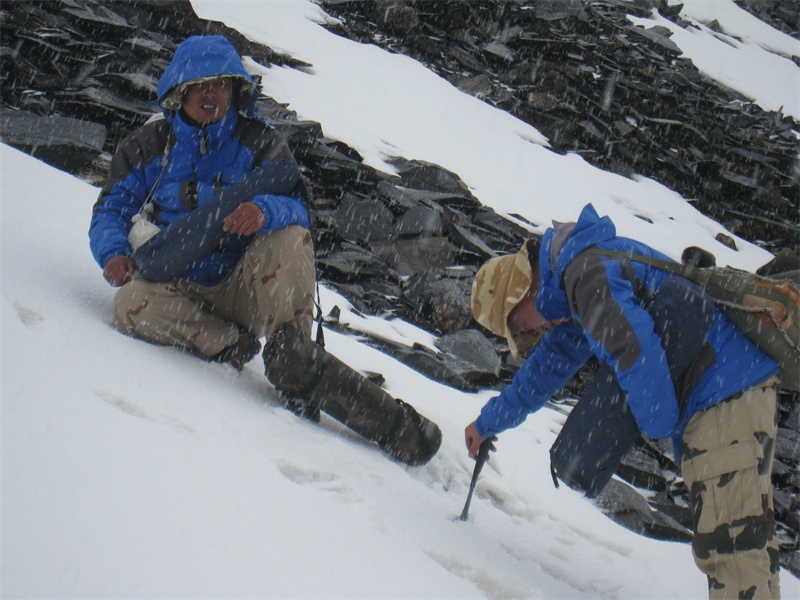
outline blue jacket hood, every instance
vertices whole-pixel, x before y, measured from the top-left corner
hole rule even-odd
[[[562,285],[561,280],[564,270],[576,256],[586,249],[616,236],[616,228],[609,217],[600,217],[592,205],[588,204],[582,211],[576,223],[559,224],[545,231],[539,255],[540,287],[536,303],[536,309],[545,319],[554,320],[571,317],[566,294]]]
[[[175,87],[192,80],[218,76],[226,76],[235,78],[236,102],[237,108],[252,117],[258,94],[257,84],[244,68],[241,58],[235,48],[226,38],[216,35],[189,37],[179,45],[171,62],[160,79],[157,88],[158,102],[161,107],[164,99]],[[171,111],[164,109],[165,117]]]

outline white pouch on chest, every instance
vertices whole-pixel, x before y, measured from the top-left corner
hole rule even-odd
[[[149,220],[150,212],[142,210],[131,218],[133,225],[128,234],[128,240],[131,246],[134,251],[159,232],[160,228]]]

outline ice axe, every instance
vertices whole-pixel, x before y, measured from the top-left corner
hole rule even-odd
[[[468,518],[468,513],[471,499],[475,489],[478,477],[487,458],[493,442],[495,438],[487,438],[481,443],[477,457],[465,505],[463,510],[458,520],[461,521],[466,521]]]

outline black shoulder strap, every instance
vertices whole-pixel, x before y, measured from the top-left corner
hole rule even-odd
[[[776,279],[763,275],[757,275],[731,267],[709,267],[699,268],[627,251],[604,249],[594,246],[585,250],[580,254],[588,254],[622,258],[641,263],[684,277],[696,283],[708,291],[717,302],[734,308],[745,308],[741,303],[734,301],[744,294],[751,294],[782,303],[790,312],[797,323],[800,316],[796,302],[788,292],[772,286],[756,285],[758,280],[778,283],[785,281],[797,291],[797,285],[789,279]]]
[[[317,311],[316,319],[317,323],[316,342],[320,347],[324,348],[325,344],[323,326],[324,319],[322,314],[321,301],[319,289],[319,280],[317,277],[316,282],[316,291],[317,299],[314,303],[316,307]]]
[[[605,249],[594,246],[582,251],[581,254],[598,255],[622,258],[649,265],[662,270],[694,280],[700,269],[654,257],[638,254],[632,251],[625,251]]]
[[[750,273],[729,267],[724,268],[716,267],[707,267],[699,268],[650,256],[638,254],[632,251],[623,251],[604,249],[594,246],[585,250],[580,254],[590,254],[621,258],[645,264],[686,278],[706,288],[713,285],[731,293],[736,293],[742,290],[743,284],[741,276],[755,277]],[[752,286],[747,286],[750,293],[756,293]],[[726,274],[723,278],[719,275],[723,270]]]

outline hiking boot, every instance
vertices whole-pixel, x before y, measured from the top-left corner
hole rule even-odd
[[[261,345],[259,341],[255,336],[248,332],[243,330],[240,334],[236,342],[227,347],[217,354],[208,359],[213,362],[226,363],[234,367],[237,371],[241,371],[246,363],[256,356],[261,349]]]
[[[300,330],[288,324],[283,326],[268,339],[262,354],[265,366],[265,375],[280,393],[280,399],[285,408],[299,416],[316,422],[320,421],[320,406],[307,395],[315,383],[313,376],[321,363],[324,352],[316,343],[307,347],[312,352],[301,352],[295,347],[297,343],[295,338],[301,334]],[[287,335],[287,332],[291,333],[296,335]],[[319,348],[319,352],[314,351]]]
[[[281,393],[281,401],[284,407],[299,417],[304,418],[316,423],[320,422],[321,415],[319,406],[314,405],[311,401],[297,396]]]
[[[286,324],[279,328],[269,339],[264,348],[265,373],[270,382],[287,397],[300,398],[312,407],[316,407],[367,439],[377,442],[387,453],[397,459],[412,465],[424,464],[435,454],[441,442],[441,433],[436,425],[418,414],[411,406],[394,398],[368,379],[326,351],[306,334],[292,325]]]
[[[393,424],[386,436],[377,442],[386,453],[401,461],[412,466],[417,466],[425,464],[437,453],[442,441],[442,433],[436,424],[419,414],[413,407],[402,400],[397,398],[398,410]]]

